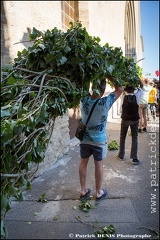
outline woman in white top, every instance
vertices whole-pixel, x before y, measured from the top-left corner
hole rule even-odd
[[[147,132],[147,128],[146,130],[147,124],[147,114],[148,102],[149,92],[150,92],[152,88],[153,87],[149,85],[149,81],[146,77],[143,81],[144,83],[142,90],[143,90],[143,94],[141,100],[140,99],[139,110],[139,117],[140,115],[139,124],[139,128],[138,132],[142,133],[142,131]],[[143,123],[143,130],[142,127],[142,121]]]

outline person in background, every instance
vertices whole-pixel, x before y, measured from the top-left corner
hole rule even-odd
[[[144,131],[145,132],[147,132],[147,114],[148,102],[149,92],[150,92],[152,88],[153,87],[149,85],[149,79],[147,78],[146,77],[143,81],[143,86],[142,91],[143,89],[143,94],[139,103],[139,117],[140,115],[139,123],[139,127],[138,132],[141,133]],[[143,125],[143,130],[142,128]]]
[[[103,79],[99,85],[99,95],[94,90],[94,85],[92,88],[93,91],[92,95],[82,98],[80,102],[81,116],[82,123],[86,123],[89,113],[95,101],[99,98],[99,100],[95,107],[90,119],[87,125],[85,134],[83,139],[80,143],[80,155],[81,157],[79,165],[80,192],[80,200],[85,200],[89,199],[91,193],[91,189],[86,187],[87,167],[89,160],[90,156],[93,155],[95,167],[95,191],[96,189],[95,196],[96,200],[99,201],[105,198],[108,194],[107,189],[101,189],[103,177],[103,161],[106,157],[107,153],[107,141],[106,124],[109,110],[113,104],[119,97],[123,91],[123,88],[120,86],[115,86],[113,81],[109,79],[114,85],[115,90],[107,96],[102,97],[104,94],[106,86],[106,79]]]
[[[156,113],[157,97],[157,91],[155,87],[155,85],[152,81],[150,84],[152,87],[151,91],[149,92],[148,105],[148,120],[152,119],[151,118],[152,115],[154,121],[155,119],[156,121]]]
[[[158,115],[159,117],[160,105],[159,93],[160,89],[160,84],[158,82],[158,85],[156,89],[157,89],[157,104],[156,109],[158,113]]]
[[[142,86],[143,88],[143,83],[140,79],[140,86],[134,94],[135,88],[131,86],[126,86],[125,90],[124,88],[125,94],[122,106],[122,113],[121,117],[122,119],[121,123],[120,138],[120,145],[119,150],[118,157],[120,160],[124,160],[125,152],[125,141],[129,126],[130,126],[131,130],[132,142],[130,156],[133,159],[132,162],[134,165],[138,165],[142,163],[138,158],[137,153],[138,155],[138,134],[139,114],[138,107],[139,109],[139,103],[143,93]]]

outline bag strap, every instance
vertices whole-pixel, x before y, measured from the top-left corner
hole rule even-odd
[[[92,108],[89,114],[88,118],[86,122],[86,126],[90,118],[95,107],[97,103],[100,99],[101,98],[98,98],[92,107]]]

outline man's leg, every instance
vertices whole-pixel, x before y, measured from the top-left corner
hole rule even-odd
[[[101,189],[103,178],[103,160],[99,161],[94,160],[95,166],[95,176],[96,192],[96,198],[98,198],[103,195],[103,190]]]
[[[132,138],[132,142],[131,151],[130,158],[134,159],[138,159],[137,155],[138,151],[138,121],[134,121],[136,122],[130,125]]]
[[[139,124],[139,130],[143,129],[142,128],[143,112],[143,105],[139,105],[139,117],[140,115]]]
[[[154,103],[152,105],[152,112],[153,120],[156,120],[156,107]]]
[[[87,166],[89,159],[89,158],[82,159],[84,158],[82,158],[80,159],[79,170],[80,186],[81,187],[80,191],[80,195],[83,196],[87,193],[86,184],[87,167]]]
[[[144,128],[148,127],[147,126],[147,106],[149,105],[146,105],[143,110],[143,116],[144,124]]]
[[[118,156],[119,158],[123,159],[125,154],[125,141],[129,125],[128,126],[127,121],[122,120],[121,124],[120,137],[120,144]]]
[[[147,120],[149,121],[151,118],[151,108],[150,104],[148,104],[147,111]]]

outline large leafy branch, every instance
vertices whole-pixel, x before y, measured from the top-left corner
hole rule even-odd
[[[103,78],[114,79],[114,84],[121,85],[124,87],[128,84],[137,87],[139,84],[139,70],[133,60],[125,58],[120,48],[110,47],[108,43],[103,46],[100,45],[100,38],[90,36],[87,31],[78,21],[75,25],[71,23],[71,27],[65,32],[56,28],[42,32],[34,28],[29,37],[33,45],[18,53],[12,64],[2,66],[1,96],[1,193],[2,204],[1,205],[1,217],[2,221],[1,228],[1,234],[6,237],[6,229],[3,220],[7,211],[9,211],[12,197],[16,197],[20,202],[23,198],[21,187],[26,186],[27,190],[31,188],[29,177],[34,165],[38,165],[44,159],[45,153],[54,125],[56,117],[61,116],[66,113],[68,108],[73,108],[78,106],[82,96],[88,94],[89,88],[91,82],[96,86]]]

